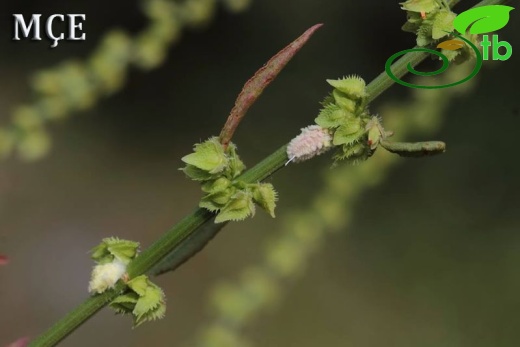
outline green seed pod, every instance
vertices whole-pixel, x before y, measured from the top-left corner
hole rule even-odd
[[[209,181],[202,184],[202,191],[210,194],[224,191],[225,190],[229,187],[231,186],[231,181],[225,177],[221,177],[213,181]]]
[[[415,143],[397,142],[381,141],[381,146],[390,152],[398,154],[405,157],[418,157],[429,156],[444,153],[446,148],[445,142],[436,141],[420,142]]]
[[[249,216],[254,215],[255,209],[255,204],[254,206],[252,195],[241,191],[238,191],[231,199],[220,211],[215,220],[215,223],[219,223],[231,220],[236,221],[245,219]]]

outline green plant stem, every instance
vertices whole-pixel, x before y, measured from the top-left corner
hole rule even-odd
[[[128,275],[132,278],[147,272],[191,235],[198,231],[205,223],[212,222],[213,214],[204,209],[198,208],[190,215],[183,219],[169,230],[158,240],[148,248],[141,253],[128,267]],[[46,332],[30,343],[30,346],[54,346],[66,337],[84,322],[116,297],[124,286],[119,284],[116,288],[101,295],[94,296],[89,298],[60,320]],[[283,146],[254,167],[243,174],[242,178],[247,182],[255,182],[263,180],[285,165],[287,158],[285,150],[286,146]],[[181,258],[184,262],[187,255],[183,252]]]
[[[411,52],[406,54],[400,59],[394,63],[391,67],[392,72],[394,72],[395,76],[399,78],[403,77],[408,71],[407,67],[410,65],[414,67],[424,60],[430,54],[423,52]],[[390,87],[396,82],[391,79],[385,71],[378,75],[367,87],[367,92],[369,95],[368,103],[369,103],[378,97],[382,93]],[[422,48],[417,46],[413,48]]]
[[[212,222],[213,214],[203,209],[199,208],[183,219],[169,230],[158,240],[143,252],[129,265],[128,272],[131,278],[148,272],[171,252],[184,245],[183,241],[189,239],[190,235],[195,234],[205,223]],[[29,346],[36,347],[47,347],[54,346],[62,340],[103,307],[116,297],[124,286],[120,285],[113,289],[101,295],[90,297],[37,338],[31,342]],[[240,178],[247,182],[255,182],[264,180],[284,166],[288,159],[286,153],[286,145],[284,145],[245,173]],[[401,77],[407,73],[407,64],[417,65],[428,56],[423,53],[407,53],[391,66],[396,76]],[[385,72],[374,79],[367,87],[370,103],[394,83]],[[483,0],[477,6],[500,4],[506,0]],[[185,257],[192,255],[184,254]],[[187,258],[182,259],[181,263]]]

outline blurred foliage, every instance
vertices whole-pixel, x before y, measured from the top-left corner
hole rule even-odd
[[[95,51],[83,61],[66,61],[55,67],[40,71],[34,74],[31,85],[36,96],[32,103],[16,107],[12,113],[12,124],[0,129],[0,159],[5,159],[15,151],[22,160],[30,161],[39,159],[47,154],[51,145],[50,136],[44,125],[49,121],[66,118],[74,112],[91,108],[102,98],[111,95],[124,87],[129,68],[133,66],[143,70],[154,69],[163,63],[169,46],[178,40],[184,27],[197,27],[206,25],[216,12],[217,0],[143,0],[142,8],[149,20],[149,24],[144,30],[133,37],[123,30],[115,29],[106,33]],[[246,9],[250,0],[221,0],[229,10],[237,12]]]

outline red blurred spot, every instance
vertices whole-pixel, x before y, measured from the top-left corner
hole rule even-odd
[[[28,346],[29,340],[28,336],[23,338],[21,338],[10,344],[6,347],[24,347]]]
[[[1,255],[0,256],[0,266],[5,265],[7,265],[9,261],[9,258],[7,256]]]

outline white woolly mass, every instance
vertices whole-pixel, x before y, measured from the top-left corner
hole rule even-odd
[[[301,134],[294,138],[289,144],[287,148],[287,154],[289,161],[300,162],[307,160],[317,155],[319,155],[327,151],[331,146],[332,139],[327,129],[325,129],[317,125],[313,125],[300,129],[302,130]]]
[[[125,274],[126,270],[126,265],[119,260],[115,259],[113,262],[105,264],[100,264],[95,266],[92,271],[91,278],[88,289],[90,293],[102,293],[109,288],[113,288],[117,281]]]

